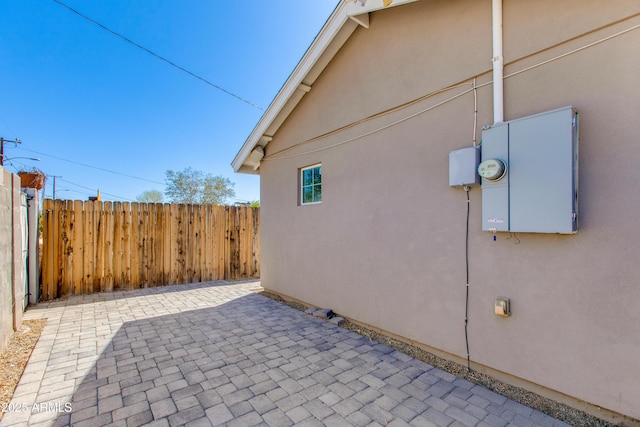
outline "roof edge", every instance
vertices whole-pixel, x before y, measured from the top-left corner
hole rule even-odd
[[[258,122],[231,164],[235,172],[259,174],[259,160],[257,165],[247,165],[246,161],[257,146],[265,147],[271,139],[272,135],[266,134],[270,127],[277,121],[283,122],[304,95],[312,89],[308,86],[314,82],[303,82],[322,56],[335,41],[337,45],[333,49],[334,55],[360,24],[368,29],[368,19],[364,19],[363,15],[373,11],[396,6],[419,0],[343,0],[336,7],[297,65]],[[336,37],[345,26],[350,23],[346,37]],[[322,70],[330,61],[330,57],[325,64],[320,64]],[[279,117],[282,113],[286,117]],[[296,91],[302,92],[296,95]]]

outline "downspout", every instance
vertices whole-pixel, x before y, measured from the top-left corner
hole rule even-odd
[[[502,29],[502,0],[492,0],[492,27],[493,49],[493,97],[494,123],[499,123],[504,121],[504,85],[503,81],[504,73],[503,42]]]

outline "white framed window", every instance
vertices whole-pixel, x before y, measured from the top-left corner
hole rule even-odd
[[[306,167],[300,169],[300,205],[317,204],[322,202],[322,164],[317,164]]]

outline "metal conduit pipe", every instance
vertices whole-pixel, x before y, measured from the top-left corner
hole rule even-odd
[[[492,0],[492,28],[493,50],[493,97],[494,123],[499,123],[504,121],[504,82],[503,84],[504,72],[503,43],[502,26],[502,0]]]

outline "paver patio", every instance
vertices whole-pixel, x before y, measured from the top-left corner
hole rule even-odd
[[[50,426],[54,425],[93,426],[201,426],[218,425],[241,426],[263,425],[396,426],[563,426],[567,424],[354,333],[256,294],[260,282],[240,283],[211,282],[75,297],[36,306],[25,313],[25,319],[47,318],[47,324],[27,366],[7,413],[0,422],[0,426]]]

